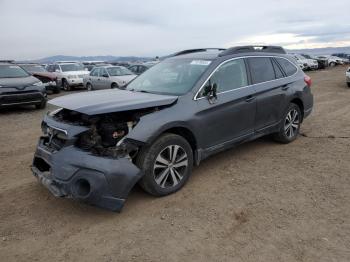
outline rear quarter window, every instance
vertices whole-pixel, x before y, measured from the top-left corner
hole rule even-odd
[[[282,58],[276,58],[276,60],[278,63],[282,68],[287,76],[291,76],[295,74],[297,71],[297,70],[296,66],[286,59]]]

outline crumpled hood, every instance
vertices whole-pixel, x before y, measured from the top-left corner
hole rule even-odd
[[[123,90],[113,89],[104,90],[89,92],[75,94],[63,96],[49,101],[50,104],[89,115],[93,115],[116,112],[148,108],[158,106],[170,105],[176,101],[178,97],[176,96],[161,95]]]

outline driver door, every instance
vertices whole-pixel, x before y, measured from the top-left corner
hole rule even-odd
[[[256,100],[254,87],[249,85],[246,63],[243,58],[229,61],[217,68],[201,90],[197,96],[198,114],[197,112],[198,124],[203,132],[200,132],[201,140],[208,151],[214,151],[237,141],[243,140],[254,134],[254,126],[256,111]],[[208,99],[210,87],[216,87],[216,94],[217,98]]]

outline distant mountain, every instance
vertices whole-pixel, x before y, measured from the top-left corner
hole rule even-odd
[[[107,62],[118,61],[122,62],[125,61],[131,62],[144,61],[150,61],[154,59],[150,57],[124,56],[113,56],[109,55],[103,56],[73,56],[57,55],[43,58],[36,60],[31,60],[30,62],[46,63],[50,63],[58,61],[103,61]],[[314,55],[329,55],[335,53],[346,53],[350,54],[350,46],[346,47],[331,47],[323,48],[307,49],[289,50],[285,50],[289,53],[304,53]],[[24,61],[27,62],[29,61]]]
[[[346,53],[350,54],[350,46],[346,47],[331,47],[323,48],[307,49],[289,50],[286,51],[289,53],[302,53],[314,55],[328,55],[336,53]]]
[[[142,61],[149,61],[153,59],[154,58],[146,57],[126,56],[79,56],[75,56],[55,55],[57,56],[52,56],[43,58],[36,60],[31,60],[31,62],[46,63],[50,63],[58,61],[81,61],[79,62],[88,61],[103,61],[107,62],[118,61],[127,61],[131,62]]]

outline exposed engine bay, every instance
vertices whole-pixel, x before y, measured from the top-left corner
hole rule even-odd
[[[124,138],[137,124],[141,116],[159,110],[158,108],[150,108],[152,109],[135,110],[123,112],[105,114],[93,116],[86,115],[78,112],[66,109],[62,109],[53,115],[53,118],[58,121],[81,126],[89,127],[89,130],[80,134],[77,138],[75,145],[82,150],[88,151],[96,155],[111,157],[129,156],[131,159],[137,154],[139,145],[128,141],[128,143],[123,143]]]

